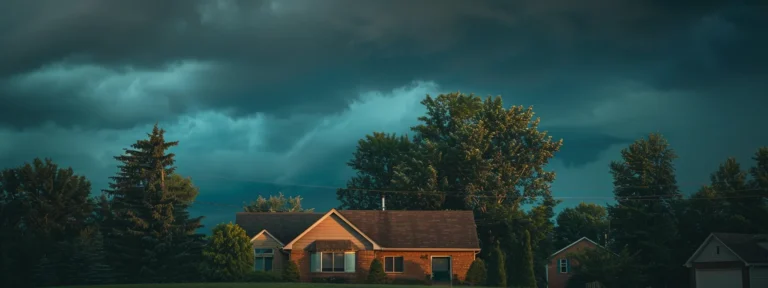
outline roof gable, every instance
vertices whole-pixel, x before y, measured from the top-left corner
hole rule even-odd
[[[590,239],[586,237],[583,237],[579,239],[568,245],[556,252],[550,255],[550,258],[567,251],[572,247],[579,243],[586,241],[591,244],[602,249],[607,249],[601,245]]]
[[[327,219],[331,218],[334,216],[339,218],[342,222],[346,224],[366,240],[372,244],[374,250],[380,249],[380,246],[372,239],[364,233],[352,223],[348,220],[335,209],[332,209],[324,215],[314,223],[297,236],[284,246],[284,249],[292,249],[294,244],[305,235],[311,231],[321,223]]]
[[[720,233],[711,233],[687,261],[683,266],[691,267],[694,260],[698,258],[711,241],[717,241],[746,265],[757,264],[768,264],[768,249],[763,247],[765,240],[768,235],[754,234]]]
[[[280,247],[284,247],[285,246],[282,241],[281,241],[270,233],[265,229],[263,230],[251,238],[251,242],[254,242],[258,237],[263,236],[268,237],[276,242]]]

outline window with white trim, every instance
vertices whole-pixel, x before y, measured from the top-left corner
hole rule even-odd
[[[317,252],[311,254],[310,269],[313,272],[340,273],[343,272],[350,273],[355,272],[356,258],[355,252]]]
[[[560,258],[562,259],[559,259],[559,272],[562,273],[568,273],[569,271],[569,263],[568,259],[564,258]]]
[[[384,260],[385,272],[390,273],[402,273],[404,270],[404,257],[402,256],[394,256],[392,257],[384,257]]]
[[[272,271],[273,266],[274,254],[274,250],[271,248],[254,248],[255,255],[254,262],[254,270],[259,271]]]

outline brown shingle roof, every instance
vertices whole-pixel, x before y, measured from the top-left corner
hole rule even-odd
[[[387,211],[375,210],[342,210],[338,211],[355,226],[381,246],[387,248],[460,248],[479,249],[479,245],[474,218],[473,211],[403,211],[391,210]]]
[[[768,235],[752,234],[719,233],[713,233],[721,242],[729,248],[741,258],[749,264],[768,263],[768,251],[764,247],[768,240]]]
[[[473,211],[411,211],[351,210],[341,210],[338,212],[379,245],[385,248],[456,248],[479,249],[479,242],[477,237]],[[285,244],[290,242],[325,214],[314,213],[250,213],[242,212],[236,214],[236,223],[245,229],[250,238],[265,229]]]
[[[322,217],[325,214],[314,213],[292,212],[269,213],[267,212],[241,212],[236,214],[236,223],[244,229],[249,237],[253,237],[260,232],[265,229],[276,238],[284,244],[287,244],[295,238]]]

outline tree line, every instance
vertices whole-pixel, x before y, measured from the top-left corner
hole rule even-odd
[[[380,196],[385,196],[388,210],[474,210],[482,252],[467,277],[469,282],[512,287],[546,287],[545,265],[551,253],[584,235],[605,245],[615,253],[579,255],[583,268],[574,269],[581,279],[609,283],[627,271],[635,271],[636,280],[624,286],[683,287],[689,280],[682,264],[710,232],[766,233],[768,218],[768,147],[758,149],[750,169],[742,169],[734,159],[728,159],[711,175],[711,183],[687,198],[678,188],[673,162],[677,157],[661,134],[650,134],[621,151],[621,159],[607,167],[613,178],[615,203],[605,205],[585,204],[563,210],[553,222],[558,201],[552,196],[551,185],[557,175],[545,168],[564,143],[541,130],[533,109],[516,106],[505,108],[500,97],[493,98],[454,93],[424,98],[425,112],[409,136],[375,132],[361,139],[348,164],[357,173],[336,193],[341,209],[380,209]],[[167,151],[179,142],[166,142],[163,130],[156,125],[146,139],[139,140],[116,157],[119,169],[102,195],[93,198],[89,181],[69,168],[60,168],[49,159],[39,160],[0,172],[0,283],[5,287],[115,283],[217,281],[213,275],[240,275],[247,263],[229,266],[211,263],[234,263],[249,256],[234,255],[211,243],[236,242],[237,227],[218,225],[209,238],[199,233],[201,217],[191,217],[187,211],[199,192],[191,180],[175,173],[174,154]],[[312,211],[301,207],[301,198],[278,195],[245,204],[244,212],[283,212]]]

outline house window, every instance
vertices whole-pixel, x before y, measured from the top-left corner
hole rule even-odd
[[[564,258],[560,259],[559,260],[559,272],[562,273],[568,273],[569,271],[569,266],[568,259]]]
[[[258,256],[256,257],[255,258],[255,270],[258,271],[272,271],[273,257],[271,256],[266,257],[262,256]]]
[[[719,256],[720,252],[720,246],[716,246],[716,254],[718,254]]]
[[[273,263],[273,256],[274,250],[271,248],[255,248],[254,251],[255,255],[254,270],[259,271],[272,271]]]
[[[356,256],[355,252],[317,252],[311,254],[310,267],[310,271],[315,272],[342,272],[351,273],[355,272],[356,260]]]
[[[390,273],[402,273],[404,269],[404,257],[402,256],[398,256],[396,257],[384,257],[385,267],[385,272]]]
[[[321,262],[322,272],[344,272],[345,264],[345,260],[344,253],[321,253]]]

